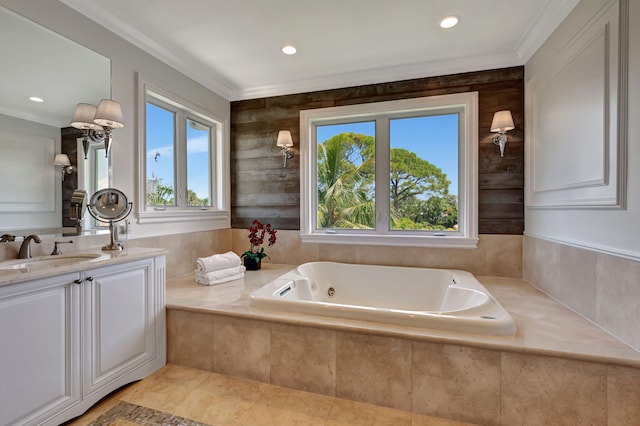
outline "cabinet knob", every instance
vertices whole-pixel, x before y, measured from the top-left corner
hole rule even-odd
[[[77,279],[72,282],[76,284],[81,284],[82,282],[82,280],[81,279]]]
[[[85,280],[89,282],[91,282],[95,279],[92,277],[87,277]]]

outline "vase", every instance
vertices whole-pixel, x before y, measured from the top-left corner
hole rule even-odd
[[[261,269],[261,259],[257,261],[250,257],[244,257],[244,265],[247,270],[257,270]]]

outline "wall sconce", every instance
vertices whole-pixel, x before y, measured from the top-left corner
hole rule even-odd
[[[70,160],[67,154],[56,154],[54,158],[54,164],[56,167],[60,167],[61,171],[62,180],[63,182],[66,174],[71,174],[73,171]]]
[[[111,138],[111,130],[115,128],[124,128],[123,116],[120,104],[118,102],[108,99],[102,99],[97,107],[86,103],[78,103],[71,122],[71,126],[83,130],[83,149],[86,160],[89,148],[89,139],[98,142],[104,141],[105,145],[105,157],[109,156],[108,155]]]
[[[282,148],[283,164],[283,168],[287,167],[286,166],[286,160],[293,158],[293,152],[290,148],[293,144],[293,142],[290,131],[286,130],[279,130],[276,146],[280,147]]]
[[[495,112],[492,122],[490,130],[492,132],[499,132],[493,139],[493,143],[500,147],[501,158],[504,156],[504,150],[507,140],[506,132],[515,128],[511,113],[509,110]]]

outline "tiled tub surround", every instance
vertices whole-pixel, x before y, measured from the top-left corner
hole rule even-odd
[[[265,264],[261,271],[246,273],[244,280],[211,287],[197,285],[190,274],[169,281],[167,292],[168,362],[303,390],[434,416],[486,425],[551,424],[634,425],[640,417],[640,354],[520,279],[477,277],[513,316],[518,328],[517,335],[508,337],[477,336],[328,318],[319,319],[308,315],[290,315],[251,310],[248,306],[248,294],[294,266]]]
[[[271,258],[267,261],[275,263],[299,264],[315,261],[331,261],[358,264],[367,264],[452,269],[464,270],[476,275],[522,278],[522,235],[506,235],[480,234],[477,249],[455,249],[364,245],[300,243],[299,231],[277,230],[277,244],[265,249]],[[232,229],[232,250],[239,254],[249,249],[246,229]]]
[[[525,236],[523,257],[524,279],[536,286],[540,289],[635,348],[640,351],[640,262],[627,259],[595,251],[541,239]]]

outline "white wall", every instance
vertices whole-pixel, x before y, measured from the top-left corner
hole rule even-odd
[[[602,96],[609,89],[612,101],[616,97],[617,85],[606,86],[606,70],[616,66],[616,45],[606,50],[606,41],[615,42],[616,34],[612,32],[615,22],[605,27],[602,12],[617,1],[597,0],[583,0],[525,66],[527,135],[525,162],[527,177],[525,184],[526,202],[523,253],[523,278],[638,350],[640,346],[638,327],[640,320],[640,187],[640,0],[618,0],[623,5],[628,4],[629,37],[628,42],[628,120],[620,129],[616,129],[617,113],[623,110],[615,102],[605,107],[607,98]],[[615,160],[616,130],[621,137],[627,132],[626,161],[619,164],[609,163],[609,169],[603,166],[609,160]],[[541,76],[552,82],[557,75],[563,84],[554,85],[553,92],[546,91]],[[626,195],[625,208],[606,208],[604,204],[624,201]],[[565,78],[561,77],[564,64],[573,71]],[[608,134],[611,157],[604,155]],[[609,177],[599,184],[594,181],[608,173]],[[535,208],[535,204],[546,204],[555,207]],[[612,125],[606,133],[607,117]],[[550,97],[559,101],[545,103]],[[540,109],[540,95],[545,109]],[[597,208],[588,204],[601,204]]]
[[[608,114],[599,91],[612,89],[609,93],[615,101],[615,75],[610,75],[611,88],[600,79],[604,73],[602,66],[609,67],[603,54],[607,53],[612,61],[616,61],[617,53],[614,48],[607,52],[595,42],[602,25],[599,14],[609,5],[616,2],[604,0],[582,0],[525,66],[527,131],[526,180],[527,205],[525,215],[525,235],[564,243],[640,261],[640,1],[629,0],[628,97],[628,126],[623,126],[619,136],[628,130],[627,161],[609,174],[603,164],[608,161],[602,150],[606,135],[606,118],[611,118],[610,158],[615,161],[616,123],[617,105],[613,101]],[[566,101],[567,108],[554,114],[539,110],[536,118],[536,95],[544,95],[544,84],[540,84],[540,77],[554,79],[563,56],[571,58],[564,69],[575,68],[570,80],[554,87],[554,98]],[[624,190],[623,182],[618,182],[617,177],[624,177],[626,165],[626,208],[588,207],[572,207],[571,204],[605,204],[608,196],[616,197],[616,191]],[[564,190],[536,191],[536,177],[549,188],[555,183],[567,186]],[[552,208],[534,208],[531,204],[553,204],[555,199],[560,201]],[[599,185],[587,182],[603,176],[610,178]],[[616,35],[613,30],[607,37],[614,42]],[[590,83],[580,86],[572,82],[582,80]],[[531,155],[537,147],[539,156]],[[546,120],[536,122],[542,114]],[[589,43],[580,43],[580,36]],[[568,116],[570,126],[565,124]]]
[[[113,180],[112,186],[121,190],[132,200],[137,200],[136,175],[138,133],[136,121],[137,73],[141,73],[168,91],[176,94],[204,110],[226,119],[230,117],[230,102],[214,93],[158,60],[59,2],[51,0],[0,0],[1,5],[65,37],[83,45],[111,59],[112,98],[122,104],[126,128],[114,130],[114,139],[112,148]],[[132,236],[157,235],[230,227],[230,219],[184,223],[138,225],[132,216]],[[225,149],[229,149],[229,132],[225,136]]]
[[[61,224],[61,179],[59,169],[53,166],[54,153],[60,152],[61,136],[59,128],[0,114],[0,232],[38,228],[59,228]]]

